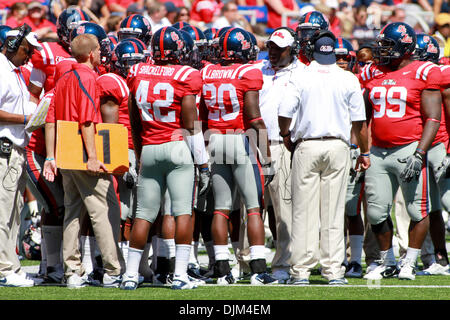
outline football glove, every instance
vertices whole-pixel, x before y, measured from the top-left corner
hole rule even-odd
[[[419,177],[422,169],[423,163],[423,158],[424,156],[420,153],[416,151],[415,150],[414,154],[409,156],[409,157],[401,159],[396,159],[401,163],[406,163],[406,165],[402,172],[401,171],[400,177],[404,182],[408,182],[409,183],[414,177],[417,181]]]
[[[123,175],[123,179],[128,189],[131,189],[136,185],[137,181],[137,174],[135,169],[131,167],[130,167],[128,172],[127,172]]]
[[[208,167],[204,168],[199,168],[199,179],[198,192],[198,196],[201,196],[207,192],[210,186],[210,175],[211,175]]]
[[[450,177],[450,154],[447,154],[440,165],[437,170],[436,177],[437,182],[438,182],[442,179],[446,179]]]

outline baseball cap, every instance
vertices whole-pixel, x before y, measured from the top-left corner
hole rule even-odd
[[[271,42],[275,43],[278,47],[283,48],[287,47],[288,46],[292,46],[295,40],[291,33],[286,29],[280,29],[273,32],[267,41],[267,42]]]
[[[330,37],[326,36],[324,36],[320,38],[314,43],[314,47],[313,58],[320,64],[327,65],[332,64],[336,62],[336,59],[334,51],[334,45],[335,41]]]
[[[27,7],[28,10],[32,10],[34,8],[44,8],[44,7],[42,3],[38,1],[33,1],[29,3]]]
[[[40,43],[38,42],[36,33],[32,32],[29,32],[25,37],[25,38],[28,42],[30,44],[35,47],[39,49],[42,49],[42,47]],[[19,34],[19,30],[11,30],[6,33],[6,37],[17,37]]]
[[[169,1],[167,2],[164,3],[164,4],[168,13],[175,12],[179,11],[178,10],[174,3]]]
[[[448,13],[441,13],[437,15],[435,19],[436,24],[440,26],[447,24],[450,24],[450,14]]]

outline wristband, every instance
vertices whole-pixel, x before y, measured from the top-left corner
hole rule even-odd
[[[290,135],[291,133],[292,132],[288,131],[289,132],[284,135],[280,133],[282,132],[279,133],[282,138],[284,138]]]
[[[24,117],[24,125],[26,125],[27,116],[25,114]]]
[[[262,120],[262,117],[259,117],[255,118],[249,121],[249,123],[256,122],[254,121]]]
[[[202,172],[208,171],[210,169],[207,167],[203,167],[205,168],[200,168],[198,169]]]
[[[55,160],[55,158],[51,157],[44,159],[47,161],[51,161]]]
[[[366,153],[360,153],[360,156],[367,157],[368,157],[370,156],[370,152]]]
[[[416,152],[417,152],[422,155],[425,155],[426,152],[423,150],[419,148],[416,148]]]
[[[350,147],[352,149],[356,149],[359,147],[355,144],[351,144]]]
[[[430,121],[439,123],[442,121],[433,118],[429,118],[425,121]]]

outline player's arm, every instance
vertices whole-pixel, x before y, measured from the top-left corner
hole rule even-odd
[[[48,181],[53,182],[55,177],[57,174],[57,170],[55,158],[55,153],[56,131],[56,126],[54,122],[46,122],[45,127],[45,139],[46,155],[46,159],[44,163],[43,172],[44,177]]]
[[[427,89],[423,91],[421,97],[421,113],[424,120],[424,126],[420,142],[417,149],[420,151],[426,152],[431,146],[435,138],[437,132],[440,126],[441,115],[441,111],[442,99],[440,90],[436,89],[435,90]]]
[[[264,122],[261,116],[259,106],[259,92],[254,90],[252,91],[247,91],[244,95],[244,102],[243,115],[245,120],[250,124],[251,128],[255,130],[257,135],[257,145],[262,155],[263,159],[263,165],[270,164],[271,162],[271,155],[268,137],[267,130]]]
[[[135,97],[134,93],[130,91],[128,103],[128,107],[132,137],[135,152],[138,163],[140,160],[142,149],[142,124],[141,119]]]
[[[31,101],[37,104],[39,103],[39,98],[41,94],[42,90],[42,87],[39,87],[34,84],[30,82],[28,86],[28,88],[30,95],[30,101]]]
[[[102,97],[100,101],[100,108],[103,122],[108,123],[118,123],[119,115],[119,106],[115,98],[109,97]]]

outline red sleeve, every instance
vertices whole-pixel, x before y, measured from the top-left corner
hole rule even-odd
[[[446,89],[450,87],[450,66],[446,66],[441,68],[441,89],[445,90]]]
[[[122,100],[123,96],[120,88],[117,82],[112,78],[108,76],[104,75],[97,78],[97,83],[99,90],[99,95],[100,99],[104,97],[113,97],[119,105]]]
[[[241,82],[245,91],[259,91],[262,87],[263,86],[263,82],[262,71],[253,65],[248,65],[250,66],[245,68],[239,73],[238,77],[244,81],[241,81]]]
[[[199,95],[202,87],[202,79],[199,71],[192,68],[191,68],[186,71],[187,72],[191,72],[186,76],[185,80],[183,76],[180,77],[181,80],[177,83],[179,87],[183,90],[183,96],[188,95]]]
[[[442,81],[441,76],[441,71],[439,67],[437,65],[429,70],[426,80],[426,85],[425,89],[441,89],[441,85]]]
[[[45,69],[44,68],[44,64],[42,55],[41,50],[34,50],[33,54],[31,58],[31,62],[34,68],[41,70]],[[42,50],[46,51],[45,47],[43,47]]]

